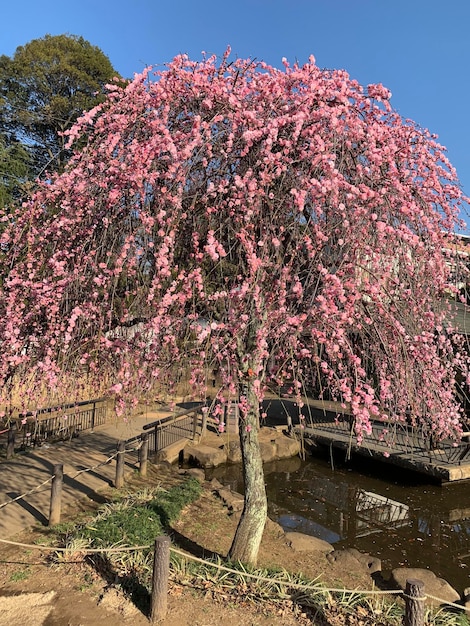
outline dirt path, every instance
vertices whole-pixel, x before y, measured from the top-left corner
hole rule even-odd
[[[0,537],[7,538],[38,523],[47,525],[50,501],[51,479],[54,464],[64,464],[64,483],[62,495],[62,509],[73,508],[79,499],[100,500],[100,493],[111,485],[115,476],[115,459],[108,463],[105,462],[115,454],[118,441],[128,439],[142,432],[143,426],[158,418],[154,412],[141,415],[137,415],[127,422],[109,419],[105,425],[98,426],[94,432],[84,431],[79,437],[52,445],[48,444],[15,455],[14,459],[0,462]],[[132,472],[137,456],[129,453],[127,460],[127,469]],[[4,506],[7,502],[35,488],[35,491],[24,498]],[[167,411],[162,412],[162,416],[168,415]]]

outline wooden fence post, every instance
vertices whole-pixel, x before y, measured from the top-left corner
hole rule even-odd
[[[17,426],[16,427],[16,422],[13,422],[10,427],[8,434],[7,443],[6,456],[7,461],[12,458],[14,454],[15,442]]]
[[[124,480],[125,458],[125,441],[120,441],[117,447],[118,453],[116,459],[116,465],[115,488],[119,489],[124,486]]]
[[[158,426],[158,424],[156,424],[154,430],[154,453],[157,454],[160,450],[160,438],[159,434],[161,431]]]
[[[148,433],[142,433],[141,438],[141,444],[139,458],[139,473],[141,477],[147,477],[148,455],[148,448],[149,444],[148,439]]]
[[[53,478],[51,488],[50,508],[49,517],[49,526],[52,526],[60,522],[61,514],[61,499],[63,480],[63,464],[55,464],[53,470]]]
[[[201,434],[200,439],[202,439],[206,433],[209,408],[207,407],[203,407],[202,412],[202,413]]]
[[[406,579],[405,595],[405,611],[404,626],[424,626],[425,601],[424,584],[421,580],[415,579]]]
[[[96,401],[93,401],[93,405],[91,419],[91,432],[94,432],[96,415]]]
[[[166,617],[167,610],[168,582],[169,574],[170,552],[170,539],[166,535],[156,538],[154,546],[154,556],[151,599],[150,622],[153,626]]]

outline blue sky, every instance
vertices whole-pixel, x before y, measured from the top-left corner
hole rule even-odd
[[[280,68],[283,55],[292,61],[305,62],[312,53],[320,67],[345,69],[362,84],[381,82],[392,90],[392,104],[404,117],[411,118],[438,135],[459,175],[466,194],[470,194],[470,0],[247,0],[224,1],[165,0],[24,0],[4,3],[0,28],[0,54],[12,55],[17,47],[46,34],[76,34],[99,46],[122,76],[130,77],[147,65],[162,65],[182,51],[199,60],[202,51],[221,54],[230,43],[233,55],[260,59]]]

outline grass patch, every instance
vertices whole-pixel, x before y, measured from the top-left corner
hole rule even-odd
[[[163,532],[163,526],[157,513],[146,505],[137,505],[129,507],[126,506],[116,510],[116,507],[109,506],[105,514],[94,520],[78,532],[81,537],[90,540],[90,544],[97,548],[118,545],[147,545]]]
[[[156,538],[167,531],[170,524],[178,518],[183,508],[200,497],[202,488],[197,479],[191,477],[183,482],[167,489],[161,487],[145,488],[137,492],[121,493],[117,499],[102,506],[94,517],[87,522],[73,526],[67,524],[59,528],[63,546],[70,549],[66,553],[58,552],[55,557],[56,562],[68,561],[75,554],[88,548],[110,548],[146,546],[146,548],[134,551],[109,553],[103,552],[87,557],[105,579],[114,582],[117,578],[123,590],[130,594],[135,602],[141,606],[145,603],[150,585],[153,559],[153,545]]]
[[[17,582],[25,580],[29,577],[30,573],[28,570],[19,570],[12,573],[9,580],[12,582]]]
[[[74,535],[88,540],[93,547],[130,546],[150,545],[160,535],[166,530],[171,523],[177,519],[184,507],[199,498],[202,489],[200,484],[195,478],[191,477],[183,483],[166,490],[162,488],[148,489],[125,496],[117,501],[104,505],[90,522],[75,531]]]
[[[200,497],[202,489],[198,480],[192,477],[185,482],[172,488],[167,491],[162,493],[159,497],[152,500],[149,506],[160,519],[165,528],[177,520],[183,508],[196,500]]]

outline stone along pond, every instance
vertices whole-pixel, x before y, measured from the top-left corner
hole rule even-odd
[[[460,590],[470,586],[470,481],[444,485],[430,484],[429,479],[418,474],[403,471],[387,464],[361,459],[346,462],[337,452],[334,457],[310,456],[305,461],[295,458],[265,464],[265,475],[270,517],[288,531],[295,531],[315,536],[330,542],[336,549],[354,547],[381,559],[383,574],[396,567],[413,567],[428,568]],[[239,466],[224,466],[212,471],[210,477],[214,476],[235,491],[243,493],[243,483]]]

